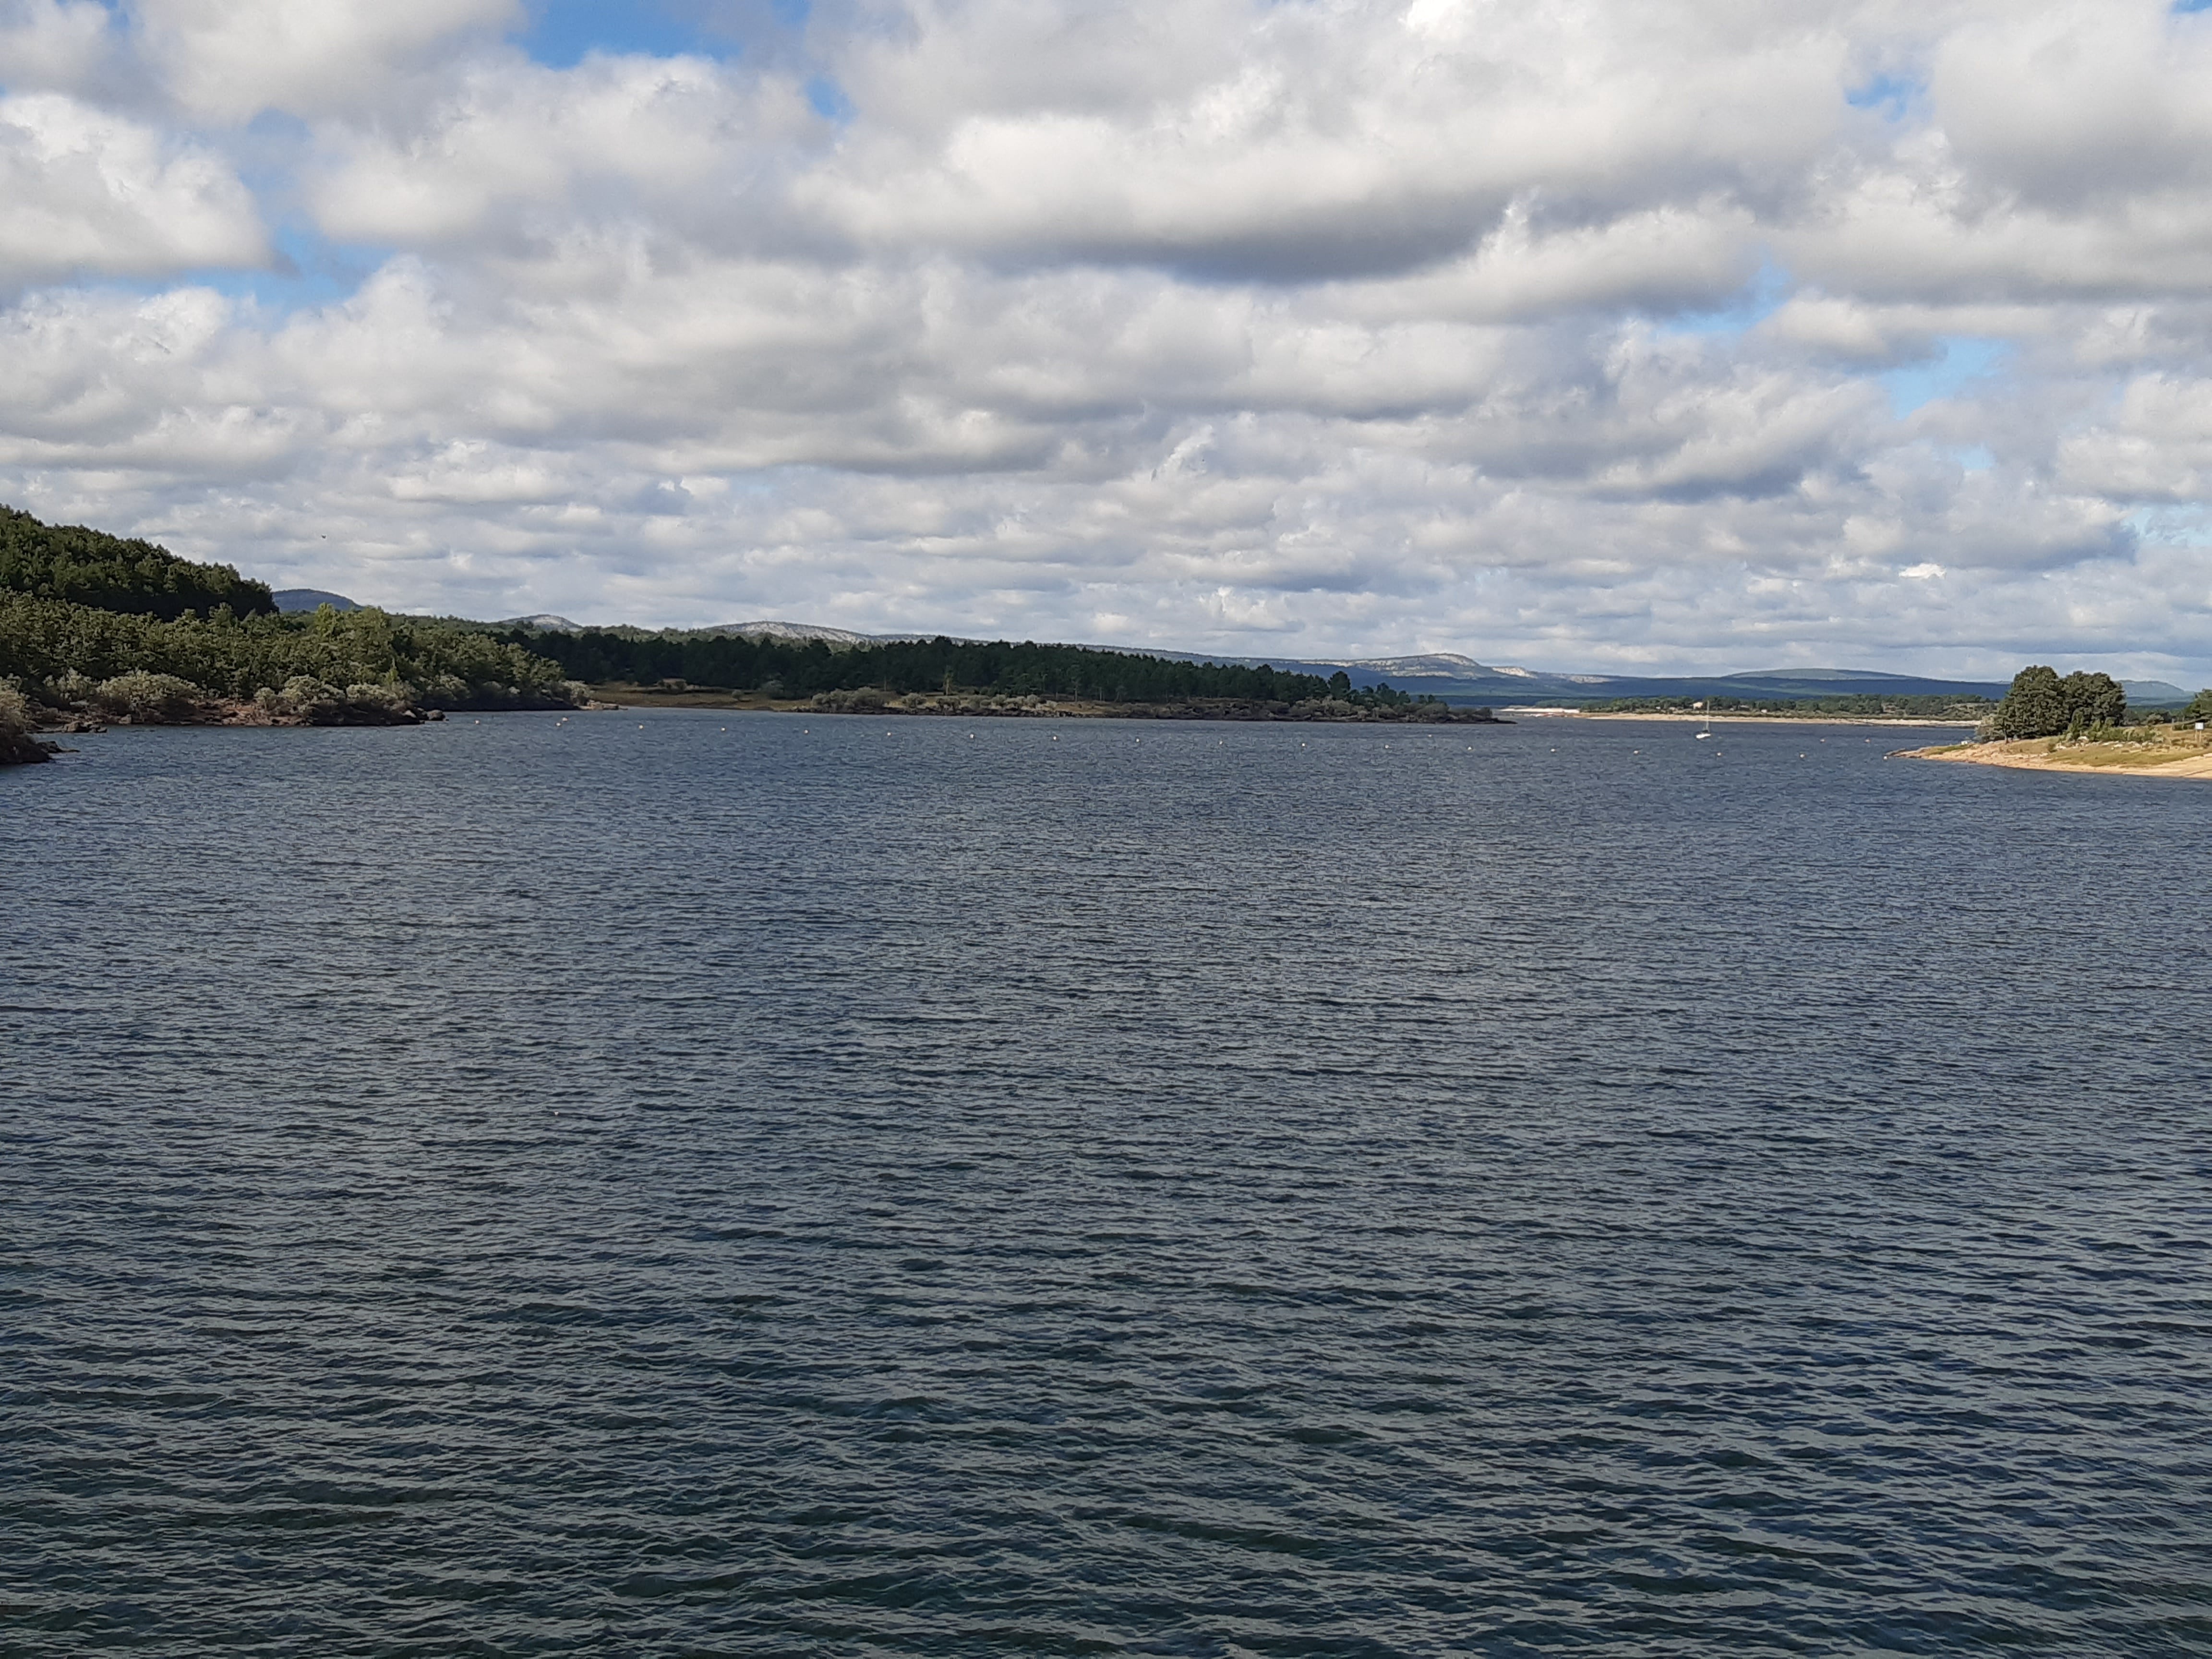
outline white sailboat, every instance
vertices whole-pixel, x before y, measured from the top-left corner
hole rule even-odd
[[[1708,705],[1698,705],[1705,708],[1705,724],[1704,729],[1693,735],[1699,740],[1710,739],[1713,735],[1711,728],[1711,713]]]

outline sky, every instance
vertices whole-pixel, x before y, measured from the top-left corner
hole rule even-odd
[[[2033,660],[2206,684],[2212,654],[2212,10],[2131,0],[0,0],[0,501],[399,610],[690,626],[758,617],[1292,657],[1444,650],[1541,668],[1672,672],[1828,665],[1987,678]]]

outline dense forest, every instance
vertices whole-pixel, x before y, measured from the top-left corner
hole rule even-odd
[[[374,610],[278,616],[267,587],[225,566],[193,563],[144,541],[126,541],[78,526],[52,527],[16,510],[0,507],[0,751],[14,760],[35,759],[27,732],[39,726],[101,720],[281,721],[312,724],[386,723],[419,719],[432,709],[573,706],[580,696],[555,663],[474,627],[390,616]]]
[[[1410,706],[1414,700],[1400,691],[1354,692],[1341,672],[1332,680],[1272,669],[1202,664],[1071,646],[933,640],[873,643],[834,649],[824,642],[719,634],[587,629],[575,634],[510,631],[501,638],[550,658],[579,682],[649,685],[678,679],[694,686],[795,698],[872,687],[891,694],[963,691],[1124,703],[1215,699],[1291,703],[1335,699],[1360,708]]]
[[[189,611],[206,612],[224,605],[239,617],[273,613],[276,608],[267,586],[242,578],[231,566],[191,562],[144,540],[127,540],[81,526],[50,526],[20,510],[0,505],[0,591],[174,621]]]

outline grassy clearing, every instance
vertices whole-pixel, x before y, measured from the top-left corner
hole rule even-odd
[[[2212,733],[2166,726],[2099,731],[2092,737],[2070,740],[2058,737],[1939,745],[1902,752],[1914,757],[2038,769],[2203,777],[2212,776]]]
[[[2149,768],[2198,758],[2209,751],[2201,734],[2191,732],[2186,735],[2197,741],[2183,741],[2180,734],[2148,738],[2068,742],[2060,738],[2030,740],[2027,748],[2039,748],[2054,763],[2069,766]]]

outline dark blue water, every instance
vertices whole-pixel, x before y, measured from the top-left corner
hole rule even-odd
[[[2212,972],[2204,905],[2212,786],[1883,762],[1894,732],[1545,723],[1492,731],[604,714],[505,717],[394,732],[117,732],[0,785],[0,1651],[326,1655],[2171,1655],[2212,1653]]]

